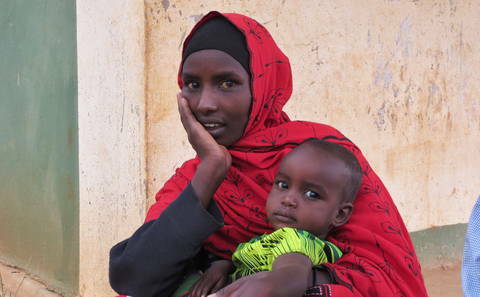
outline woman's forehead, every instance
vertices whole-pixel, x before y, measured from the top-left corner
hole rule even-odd
[[[200,71],[207,70],[215,72],[231,72],[240,74],[243,73],[247,74],[242,65],[232,57],[228,54],[222,51],[213,49],[208,49],[195,52],[190,55],[185,59],[182,70],[182,75],[188,74],[192,74],[196,73]]]

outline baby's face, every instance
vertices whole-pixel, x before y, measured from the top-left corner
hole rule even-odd
[[[327,236],[328,232],[334,225],[343,202],[343,189],[346,184],[348,176],[348,170],[343,162],[320,149],[307,145],[302,145],[289,153],[283,160],[280,166],[266,204],[266,209],[269,222],[276,229],[290,227],[305,230],[323,239]]]

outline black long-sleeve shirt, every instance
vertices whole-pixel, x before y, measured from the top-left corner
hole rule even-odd
[[[155,220],[144,223],[131,237],[115,245],[110,252],[109,278],[112,288],[118,293],[135,297],[168,297],[177,288],[183,276],[195,257],[200,252],[202,241],[223,226],[223,218],[216,204],[212,201],[207,210],[203,207],[195,194],[190,183],[174,202],[170,204],[160,216]]]

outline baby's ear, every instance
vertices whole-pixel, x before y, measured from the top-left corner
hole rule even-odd
[[[332,225],[335,227],[338,227],[343,225],[348,221],[351,216],[353,209],[353,204],[350,202],[342,202],[337,211],[336,215],[333,219]]]

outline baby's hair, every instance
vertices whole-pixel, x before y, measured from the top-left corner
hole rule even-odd
[[[359,163],[357,159],[353,153],[341,145],[336,143],[323,140],[315,138],[309,138],[300,144],[299,146],[310,145],[316,148],[320,149],[334,157],[342,161],[350,172],[350,176],[343,191],[343,200],[346,202],[353,202],[357,194],[361,184],[362,180],[362,171]]]

